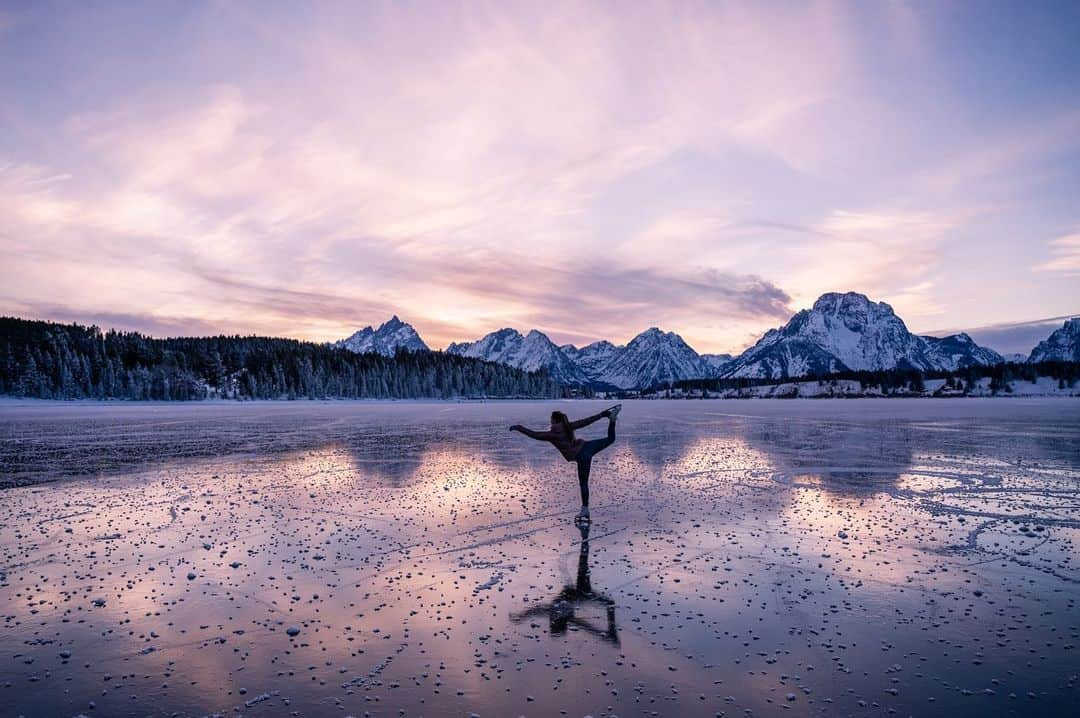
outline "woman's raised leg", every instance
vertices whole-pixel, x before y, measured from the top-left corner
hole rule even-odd
[[[614,443],[616,437],[615,430],[615,424],[616,422],[615,417],[610,417],[605,447],[610,445]]]
[[[586,442],[586,446],[589,450],[590,454],[594,454],[610,446],[614,443],[616,438],[615,427],[615,419],[610,417],[607,435],[603,438],[591,440]]]

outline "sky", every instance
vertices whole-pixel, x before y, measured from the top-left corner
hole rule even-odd
[[[138,330],[155,335],[254,333],[328,341],[399,314],[435,348],[507,326],[545,331],[556,342],[625,341],[651,325],[677,332],[701,352],[738,352],[826,291],[857,291],[890,304],[914,332],[966,330],[999,351],[1025,351],[1080,308],[1080,3],[1018,2],[386,2],[0,2],[0,314]]]

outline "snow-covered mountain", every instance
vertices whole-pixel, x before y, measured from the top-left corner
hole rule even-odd
[[[594,378],[602,374],[605,366],[611,362],[615,356],[621,349],[608,341],[598,341],[585,346],[579,349],[570,343],[559,348],[573,361],[592,382],[597,382]]]
[[[725,353],[717,354],[711,354],[708,353],[700,355],[709,367],[712,374],[719,375],[727,365],[734,359],[733,355]]]
[[[848,370],[869,370],[905,368],[950,370],[975,364],[994,364],[1003,361],[999,354],[976,344],[964,333],[942,338],[924,337],[912,334],[888,304],[870,300],[861,293],[823,294],[809,310],[801,310],[783,327],[769,331],[752,347],[722,369],[721,375],[727,377],[754,377],[780,379]]]
[[[446,349],[447,353],[476,358],[508,365],[528,371],[546,369],[551,377],[562,384],[581,385],[588,383],[588,379],[576,363],[572,360],[542,332],[533,330],[524,336],[515,329],[505,328],[489,334],[474,342],[453,343]]]
[[[487,335],[478,341],[450,344],[446,352],[507,364],[530,371],[545,368],[552,377],[565,384],[627,389],[638,389],[683,379],[704,378],[715,374],[711,364],[702,358],[676,334],[652,328],[638,335],[625,346],[617,346],[607,341],[599,341],[579,348],[571,344],[556,347],[543,332],[533,330],[524,336],[514,329],[506,328]]]
[[[408,351],[429,351],[428,347],[410,324],[401,321],[396,315],[376,329],[370,326],[363,328],[347,338],[334,343],[333,346],[347,349],[355,353],[376,353],[392,357],[400,347]]]
[[[1028,355],[1021,353],[1006,353],[1001,356],[1006,362],[1019,363],[1023,363],[1028,361]]]
[[[1062,327],[1054,331],[1049,337],[1038,344],[1032,351],[1028,359],[1031,363],[1046,361],[1080,361],[1080,317],[1067,320]]]
[[[852,370],[872,370],[902,368],[951,371],[970,365],[991,365],[1005,361],[1001,355],[977,344],[964,332],[940,338],[912,334],[887,303],[870,301],[865,295],[850,292],[823,294],[810,309],[797,312],[785,326],[768,331],[756,344],[736,358],[728,354],[698,354],[677,334],[653,327],[636,336],[624,347],[602,340],[579,348],[571,344],[557,346],[543,333],[535,329],[524,335],[511,327],[495,331],[474,342],[452,343],[445,352],[504,364],[528,371],[544,369],[558,382],[570,386],[592,386],[598,388],[642,389],[682,380],[718,377],[784,379]],[[414,329],[395,316],[377,329],[368,327],[335,345],[359,352],[376,352],[392,356],[400,346],[411,351],[428,349]],[[1038,357],[1080,361],[1080,319],[1072,319],[1033,350],[1031,361],[1045,360]]]
[[[926,336],[918,337],[926,343],[925,359],[929,364],[922,368],[952,371],[962,367],[974,365],[993,365],[1001,363],[1006,360],[1001,355],[994,351],[976,344],[968,334],[962,332],[941,338]]]
[[[677,334],[652,327],[633,338],[626,346],[615,348],[608,358],[590,378],[596,383],[611,385],[623,389],[644,388],[686,379],[703,378],[712,375],[711,365],[699,355]]]

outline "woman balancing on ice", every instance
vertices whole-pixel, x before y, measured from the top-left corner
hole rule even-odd
[[[593,456],[615,442],[615,420],[621,409],[621,403],[603,411],[599,414],[571,422],[565,413],[558,411],[552,412],[550,431],[534,431],[519,425],[510,426],[510,431],[518,431],[534,439],[550,442],[557,448],[567,461],[576,462],[580,487],[582,506],[576,520],[586,522],[590,520],[589,509],[589,491],[588,484]],[[609,418],[607,437],[586,441],[575,436],[574,431],[598,421],[603,418]]]

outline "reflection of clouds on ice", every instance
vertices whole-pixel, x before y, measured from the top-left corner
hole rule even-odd
[[[772,712],[779,703],[805,711],[859,711],[858,700],[909,714],[924,709],[929,695],[947,712],[1003,713],[1010,692],[1034,692],[1048,713],[1067,705],[1068,619],[1075,599],[1079,456],[1065,437],[1076,434],[1080,413],[1070,402],[630,402],[619,419],[619,441],[597,458],[593,474],[594,525],[586,541],[570,522],[578,493],[573,467],[550,448],[505,431],[512,422],[540,426],[553,404],[509,403],[479,405],[324,403],[162,406],[33,405],[29,410],[6,408],[0,422],[4,477],[64,479],[84,459],[95,476],[3,491],[0,510],[0,597],[5,609],[0,683],[15,714],[78,714],[94,699],[101,715],[136,712],[317,712],[329,703],[350,715],[369,710],[503,715],[553,712],[634,714],[644,703],[661,713]],[[583,402],[558,404],[576,414],[598,408]],[[1009,673],[1022,660],[1040,670]]]

